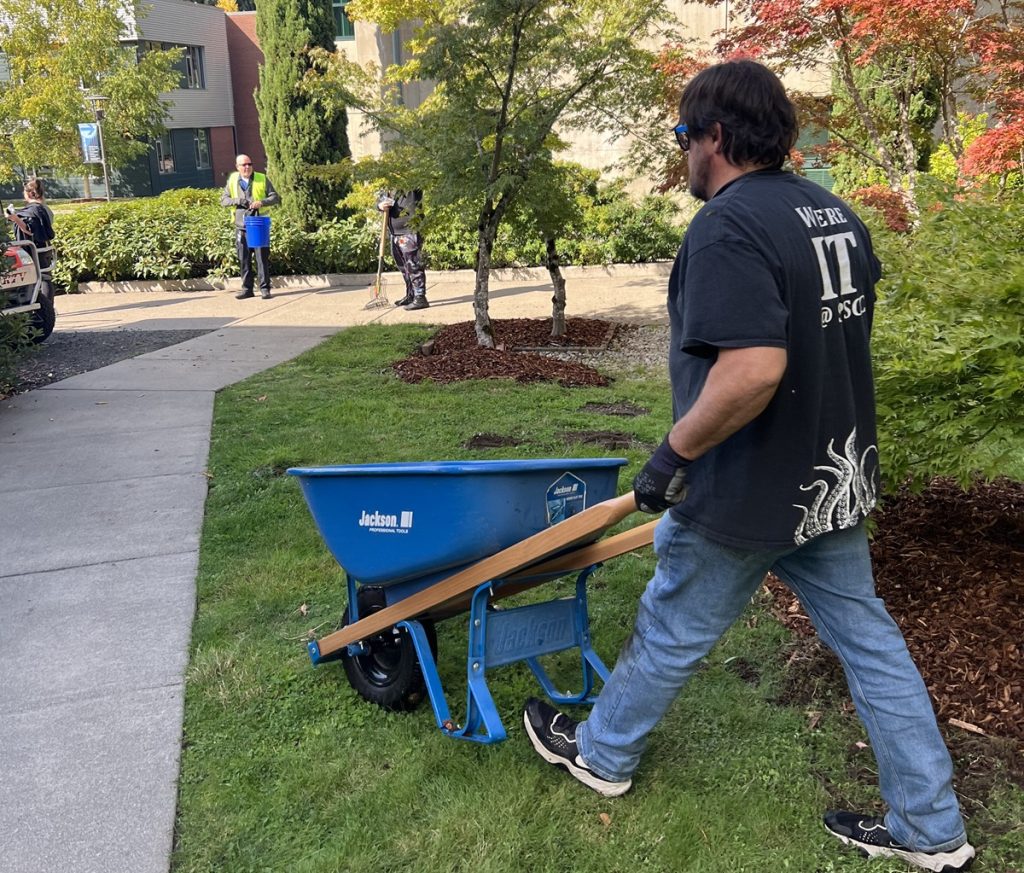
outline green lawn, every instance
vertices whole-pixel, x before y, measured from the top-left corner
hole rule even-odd
[[[566,430],[622,430],[651,446],[660,440],[671,418],[663,373],[619,373],[608,388],[567,390],[556,386],[491,382],[412,386],[399,383],[386,369],[428,335],[423,328],[410,327],[350,329],[302,357],[223,392],[217,401],[186,712],[174,872],[187,871],[477,871],[780,871],[904,871],[903,865],[866,864],[824,832],[819,815],[836,798],[867,807],[878,799],[873,788],[854,774],[872,761],[853,747],[863,736],[858,724],[836,704],[826,705],[815,728],[806,708],[775,704],[786,679],[789,636],[755,604],[721,643],[655,734],[630,794],[618,800],[601,799],[534,755],[521,727],[520,707],[536,687],[526,667],[515,665],[489,674],[496,703],[509,732],[508,742],[488,747],[447,739],[436,729],[428,704],[409,714],[389,714],[355,696],[337,663],[312,668],[304,646],[310,628],[320,636],[335,627],[344,605],[343,575],[320,539],[294,479],[281,474],[288,466],[406,460],[625,454],[631,461],[619,480],[622,491],[648,454],[643,448],[615,453],[566,442]],[[595,647],[609,665],[627,634],[652,563],[648,550],[613,561],[595,575],[589,595]],[[1001,784],[985,801],[988,813],[972,823],[972,838],[982,851],[974,870],[995,873],[1024,867],[1024,792]],[[439,668],[456,719],[465,713],[465,616],[439,625]],[[649,417],[615,418],[580,412],[584,404],[623,401],[651,408]],[[515,449],[470,452],[461,446],[478,431],[523,439]],[[570,582],[557,582],[533,592],[546,598],[570,590]]]

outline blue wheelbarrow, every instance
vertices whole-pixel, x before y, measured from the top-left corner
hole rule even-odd
[[[615,497],[618,473],[626,458],[438,462],[359,465],[288,469],[298,479],[320,534],[346,575],[348,602],[340,629],[307,645],[313,665],[341,659],[350,685],[365,699],[390,710],[410,710],[429,697],[438,727],[448,736],[484,743],[500,742],[507,736],[487,685],[487,670],[521,661],[528,665],[549,699],[557,703],[592,703],[595,676],[605,682],[610,673],[591,646],[586,594],[586,579],[606,560],[652,542],[654,522],[602,540],[601,534],[636,509],[631,493]],[[452,719],[436,663],[436,622],[468,611],[467,700],[465,723],[458,726]],[[538,658],[574,647],[580,651],[581,691],[558,693]],[[498,600],[571,573],[577,573],[575,596],[510,608],[495,607]]]

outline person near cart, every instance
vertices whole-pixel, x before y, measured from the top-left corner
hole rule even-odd
[[[22,191],[27,204],[19,209],[9,206],[5,217],[15,226],[15,239],[33,242],[37,248],[40,269],[45,269],[51,266],[52,260],[51,244],[55,234],[53,227],[53,213],[45,203],[45,193],[42,179],[30,178],[25,183]]]
[[[271,299],[270,281],[269,247],[262,246],[251,249],[246,233],[245,220],[246,216],[258,216],[261,209],[281,203],[280,198],[266,174],[254,171],[252,159],[247,155],[241,154],[236,157],[236,171],[229,176],[220,200],[221,206],[232,207],[235,232],[236,250],[240,265],[242,289],[235,295],[239,300],[254,297],[254,279],[258,279],[262,299]],[[255,258],[258,276],[253,275],[252,263]]]
[[[415,222],[422,205],[422,190],[405,191],[385,191],[378,194],[377,209],[386,214],[387,227],[394,259],[404,278],[406,290],[405,296],[394,302],[409,311],[428,308],[429,304],[426,295],[426,278],[423,263],[423,240]]]
[[[695,75],[683,91],[675,135],[688,160],[690,192],[706,204],[690,223],[669,280],[670,372],[675,424],[633,481],[637,509],[663,515],[654,534],[656,568],[639,602],[634,628],[588,718],[578,723],[541,700],[528,700],[523,714],[527,734],[537,753],[603,796],[618,796],[629,790],[650,734],[716,642],[743,611],[770,570],[796,593],[823,641],[838,655],[877,762],[884,814],[827,811],[824,826],[836,838],[870,856],[895,857],[928,871],[966,870],[974,856],[952,784],[953,768],[925,686],[900,631],[875,591],[865,520],[877,501],[880,479],[870,341],[876,283],[882,274],[867,230],[850,207],[821,186],[782,169],[798,134],[795,110],[774,72],[746,59],[712,66]]]

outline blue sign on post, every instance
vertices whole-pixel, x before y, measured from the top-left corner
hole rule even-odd
[[[85,163],[102,163],[99,139],[98,125],[94,123],[79,123],[78,126],[80,137],[83,156]]]

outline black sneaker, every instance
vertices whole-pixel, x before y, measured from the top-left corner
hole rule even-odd
[[[539,755],[550,763],[561,766],[582,783],[605,797],[615,797],[624,794],[631,786],[631,779],[621,782],[609,781],[590,770],[579,755],[575,737],[577,724],[545,702],[531,697],[524,706],[524,723],[528,737]]]
[[[882,817],[865,816],[845,811],[828,811],[823,818],[827,830],[841,840],[844,844],[854,846],[866,857],[895,857],[919,868],[937,873],[954,873],[968,869],[975,855],[975,850],[968,842],[954,850],[943,852],[915,852],[896,842],[890,835]]]
[[[413,295],[407,293],[405,296],[399,299],[394,302],[394,306],[399,307],[403,307],[413,302],[414,298]]]
[[[238,293],[236,293],[235,298],[238,299],[244,299],[253,298],[254,294],[252,289],[244,289]]]
[[[270,291],[266,290],[261,292],[261,298],[264,299],[272,299],[272,295]]]
[[[425,297],[416,297],[407,305],[403,307],[406,311],[411,311],[424,309],[429,307],[429,303]]]

